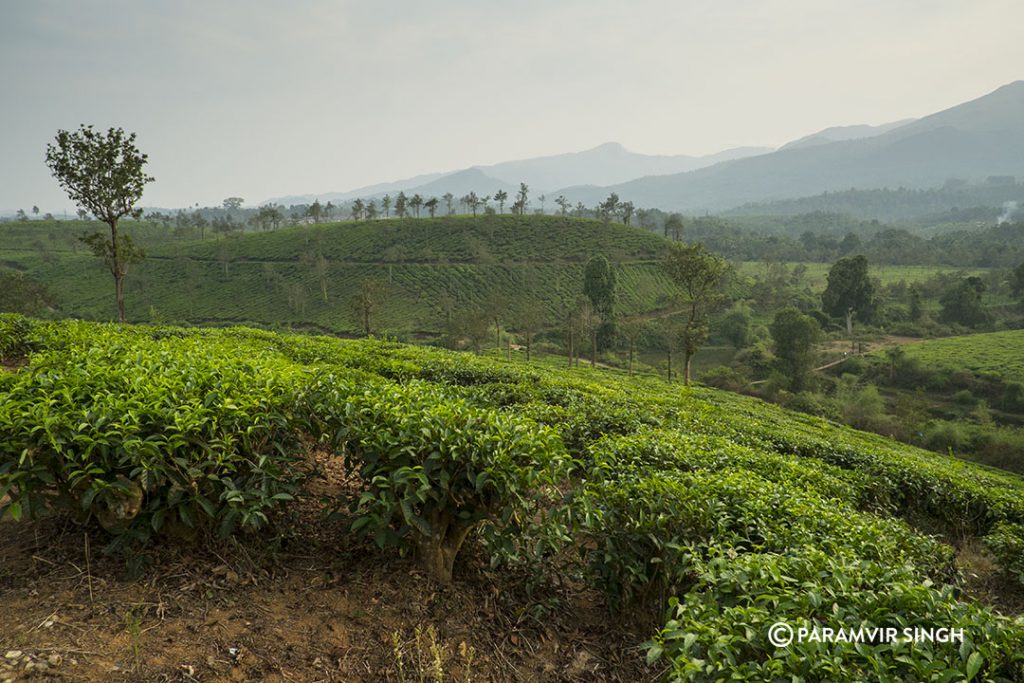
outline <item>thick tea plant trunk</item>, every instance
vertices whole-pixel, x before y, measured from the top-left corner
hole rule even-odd
[[[430,528],[432,532],[431,536],[418,535],[417,540],[420,562],[429,575],[444,585],[452,582],[455,559],[465,540],[475,524],[453,520],[441,515],[432,515]]]

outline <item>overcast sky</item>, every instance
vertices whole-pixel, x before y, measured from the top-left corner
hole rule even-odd
[[[155,179],[144,196],[146,206],[214,205],[234,194],[254,203],[278,195],[338,191],[422,173],[588,148],[610,140],[639,152],[704,154],[739,145],[778,145],[827,126],[914,118],[977,97],[1024,76],[1024,4],[1017,0],[627,0],[512,0],[360,1],[294,0],[290,2],[0,0],[0,211],[39,205],[43,211],[73,210],[44,165],[45,147],[57,130],[86,123],[135,131]]]

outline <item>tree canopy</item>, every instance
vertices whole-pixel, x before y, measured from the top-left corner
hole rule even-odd
[[[812,366],[814,345],[820,337],[820,329],[816,320],[793,307],[788,307],[776,313],[770,327],[770,332],[774,343],[777,360],[777,369],[787,378],[790,390],[799,391],[804,390]]]
[[[822,293],[822,306],[825,312],[833,316],[845,318],[848,333],[852,333],[852,321],[854,317],[863,322],[869,322],[873,317],[876,305],[874,287],[868,275],[868,260],[863,254],[839,259],[829,271],[826,290]]]
[[[106,133],[96,132],[92,126],[83,125],[75,132],[59,130],[56,136],[56,144],[47,144],[46,162],[52,173],[72,200],[109,226],[111,234],[109,240],[99,232],[83,237],[83,241],[106,263],[115,281],[115,296],[119,321],[125,321],[124,294],[124,281],[128,265],[143,258],[142,250],[136,248],[127,235],[118,236],[117,223],[123,217],[141,218],[142,209],[135,206],[142,196],[145,185],[155,179],[143,170],[149,158],[135,146],[136,133],[127,134],[120,128],[110,128]]]

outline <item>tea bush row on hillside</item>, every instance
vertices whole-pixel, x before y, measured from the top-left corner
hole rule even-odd
[[[625,610],[661,624],[648,644],[649,657],[672,680],[972,680],[1018,680],[1024,677],[1024,624],[958,598],[959,581],[950,547],[911,529],[898,515],[919,512],[969,533],[985,535],[1005,571],[1019,573],[1024,537],[1024,484],[1014,477],[936,456],[740,397],[593,372],[554,370],[372,340],[352,342],[239,329],[209,331],[1,319],[6,338],[31,351],[29,366],[0,376],[0,493],[11,496],[2,513],[25,519],[65,508],[82,521],[94,516],[120,545],[208,529],[227,534],[261,527],[303,490],[311,471],[310,449],[319,444],[361,474],[362,488],[338,503],[349,506],[353,529],[380,543],[414,551],[434,577],[450,581],[462,543],[478,537],[496,562],[544,559],[599,591],[612,610]],[[776,649],[767,638],[767,627],[781,619],[794,625],[963,627],[969,638],[963,644],[794,644]]]

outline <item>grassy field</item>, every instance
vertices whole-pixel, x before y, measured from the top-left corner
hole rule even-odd
[[[531,646],[556,639],[572,653],[581,641],[598,651],[602,677],[612,680],[703,681],[741,674],[748,680],[821,680],[815,668],[828,661],[827,680],[1023,680],[1024,622],[1011,616],[1024,608],[1018,581],[1024,580],[1024,482],[1018,477],[927,452],[738,395],[605,371],[513,362],[376,340],[354,341],[257,331],[40,322],[0,316],[0,346],[8,357],[0,379],[0,490],[10,495],[0,513],[0,553],[18,568],[0,583],[0,630],[21,652],[76,652],[76,680],[104,680],[113,662],[130,662],[136,681],[169,678],[186,663],[191,676],[215,678],[226,642],[242,644],[247,654],[231,665],[238,677],[256,681],[285,666],[296,680],[311,680],[326,660],[346,679],[398,680],[390,643],[424,625],[435,625],[449,654],[435,657],[454,680],[580,680],[588,676],[560,651]],[[772,644],[768,628],[779,621],[800,626],[964,628],[964,642]],[[110,563],[93,562],[88,582],[50,549],[66,536],[83,547],[70,516],[47,525],[53,510],[69,506],[94,540],[150,559],[135,582],[112,580]],[[428,544],[461,523],[450,574],[439,574]],[[252,624],[254,620],[274,628],[240,629],[224,641],[188,624]],[[4,543],[21,524],[36,544],[31,552],[9,553]],[[261,544],[292,538],[265,566]],[[510,631],[529,645],[495,657]],[[218,529],[234,550],[204,552]],[[190,593],[191,577],[229,577]],[[535,615],[517,622],[489,621],[495,612]],[[302,618],[301,640],[282,635],[293,618]],[[105,608],[133,586],[132,604]],[[142,609],[169,596],[176,596],[171,609]],[[449,656],[471,648],[480,655],[470,663]],[[61,628],[40,627],[60,608]],[[343,642],[344,658],[330,654],[336,642]]]
[[[893,284],[902,280],[909,284],[926,280],[940,273],[962,273],[966,275],[984,275],[988,270],[980,268],[958,269],[947,266],[881,265],[869,265],[869,272],[871,276],[880,280],[883,285]],[[801,263],[786,263],[790,267],[802,265],[806,268],[805,281],[814,289],[823,290],[827,284],[827,277],[832,263],[803,262]],[[739,273],[752,275],[764,272],[764,262],[745,261],[739,263]]]
[[[968,370],[977,375],[990,375],[997,376],[1006,382],[1024,382],[1024,330],[1004,331],[943,338],[903,346],[908,357],[916,358],[926,367],[953,371]]]
[[[176,238],[172,231],[145,224],[126,227],[147,250],[147,260],[133,267],[127,279],[128,314],[131,321],[218,324],[246,323],[280,327],[299,327],[343,334],[361,331],[353,300],[365,280],[377,281],[381,293],[372,322],[375,330],[395,335],[441,332],[449,318],[471,308],[502,311],[509,327],[526,308],[540,312],[543,319],[555,324],[582,291],[582,272],[587,259],[603,252],[618,268],[620,314],[631,315],[663,307],[676,290],[660,269],[659,256],[667,242],[647,231],[595,221],[555,216],[505,216],[343,222],[287,228],[278,231],[199,241]],[[0,226],[0,267],[16,268],[47,284],[64,314],[92,320],[109,320],[113,317],[112,284],[100,261],[83,252],[75,237],[85,229],[95,230],[99,224],[71,221],[47,226],[11,223]]]

